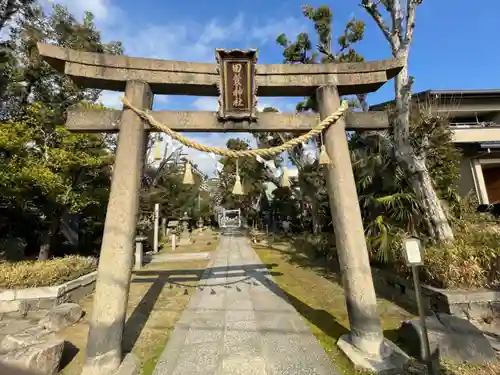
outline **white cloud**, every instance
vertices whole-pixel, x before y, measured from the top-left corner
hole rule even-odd
[[[100,95],[99,100],[105,107],[117,109],[122,109],[122,104],[120,98],[124,96],[124,92],[119,92],[113,91],[103,90]],[[169,103],[169,97],[165,95],[155,95],[154,100],[154,104],[163,106]]]
[[[169,97],[166,95],[154,95],[154,103],[165,105],[165,104],[169,103]]]
[[[205,111],[217,111],[218,107],[218,99],[214,97],[199,97],[193,101],[192,105],[196,110]]]
[[[238,35],[239,36],[243,32],[244,22],[244,16],[240,13],[227,27],[221,26],[218,21],[214,19],[209,22],[204,28],[203,32],[200,37],[200,42],[207,44],[211,44],[211,43],[226,39],[233,38]]]
[[[197,134],[187,134],[186,136],[190,139],[205,145],[215,147],[219,147],[225,149],[228,139],[233,138],[238,138],[248,140],[251,148],[255,148],[256,146],[255,138],[249,133],[199,133]],[[216,169],[216,164],[219,157],[215,159],[208,153],[195,150],[190,148],[184,147],[183,153],[186,153],[189,160],[198,165],[199,169],[210,176],[213,176]]]
[[[288,98],[268,97],[263,98],[258,98],[257,109],[261,111],[267,107],[272,107],[279,110],[281,112],[294,112],[296,109],[296,102],[299,101],[295,98],[290,99]]]
[[[139,30],[125,30],[122,35],[117,35],[112,38],[123,41],[127,55],[155,58],[201,62],[215,62],[215,45],[233,42],[239,42],[245,34],[243,26],[244,15],[240,14],[230,23],[226,25],[215,18],[204,25],[187,21],[183,23],[178,21],[159,25],[153,24],[147,25]]]
[[[117,20],[123,12],[119,7],[113,4],[111,0],[43,0],[42,5],[60,4],[65,6],[74,14],[80,16],[86,11],[92,12],[95,17],[96,21],[104,21],[108,23]]]
[[[250,32],[250,37],[256,40],[260,43],[274,42],[281,33],[285,33],[288,37],[293,38],[300,33],[308,31],[307,23],[304,18],[289,17],[279,20],[274,19],[266,20],[266,22],[260,25],[255,26]]]
[[[123,92],[117,92],[113,91],[103,90],[100,95],[99,101],[106,107],[111,108],[120,109],[122,108],[122,104],[120,98],[124,95]]]

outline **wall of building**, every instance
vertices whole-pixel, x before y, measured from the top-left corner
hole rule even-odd
[[[464,197],[471,192],[476,196],[480,204],[486,204],[491,203],[488,194],[487,182],[489,183],[490,189],[494,189],[494,183],[492,186],[491,172],[485,179],[485,169],[490,169],[494,166],[497,171],[500,166],[500,152],[495,150],[489,152],[480,149],[475,145],[461,145],[462,155],[460,161],[460,177],[458,187],[459,194]],[[495,194],[496,197],[500,194]]]
[[[473,173],[472,172],[472,168],[471,161],[468,157],[463,155],[460,160],[460,177],[458,185],[458,191],[461,197],[465,197],[470,193],[476,194],[474,179]]]

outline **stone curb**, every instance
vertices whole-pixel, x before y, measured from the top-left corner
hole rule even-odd
[[[0,292],[0,313],[5,313],[19,311],[23,309],[23,304],[41,300],[52,301],[56,304],[63,302],[68,302],[64,299],[68,294],[80,288],[86,287],[95,282],[97,277],[97,271],[95,271],[78,278],[56,286],[8,290]]]
[[[119,367],[114,373],[113,375],[137,375],[140,373],[141,367],[140,362],[136,356],[132,353],[129,353],[125,355],[125,356]]]
[[[421,286],[425,306],[427,310],[437,312],[450,314],[470,320],[479,320],[490,317],[500,317],[500,290],[477,289],[461,290],[442,289],[426,285]],[[372,273],[377,291],[389,296],[397,301],[401,301],[411,307],[416,309],[416,303],[413,283],[409,280],[389,272],[372,267]]]

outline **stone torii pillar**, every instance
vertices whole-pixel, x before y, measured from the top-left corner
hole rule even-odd
[[[145,134],[142,121],[135,113],[128,109],[123,109],[112,181],[105,223],[96,284],[93,309],[90,322],[85,361],[82,374],[89,375],[110,374],[119,367],[122,360],[122,336],[126,315],[133,258],[139,200],[140,180],[144,162],[145,145],[144,138]],[[128,99],[142,107],[152,108],[153,95],[147,83],[139,81],[128,81],[124,92]]]
[[[216,50],[217,64],[133,58],[63,49],[52,45],[38,44],[40,55],[55,68],[83,87],[123,91],[135,107],[151,112],[156,120],[182,132],[307,132],[325,117],[338,109],[340,95],[374,92],[403,68],[403,62],[393,59],[370,62],[308,65],[256,64],[256,50]],[[100,258],[94,306],[90,327],[83,375],[109,375],[119,367],[122,355],[121,343],[129,288],[138,205],[138,189],[144,153],[144,131],[156,131],[145,124],[130,109],[118,110],[106,109],[102,110],[69,110],[66,125],[69,130],[83,132],[119,132],[118,148]],[[342,277],[351,331],[339,340],[338,346],[355,365],[377,372],[399,368],[408,359],[394,344],[384,339],[374,290],[345,130],[372,130],[389,128],[386,112],[348,113],[325,131],[325,145],[332,161],[327,170],[326,177],[339,258],[343,271]],[[151,111],[152,94],[219,96],[219,112],[187,111]],[[321,114],[256,112],[257,88],[260,96],[308,96],[316,92]]]
[[[380,316],[377,310],[377,301],[372,276],[357,192],[352,168],[344,168],[351,163],[344,121],[342,118],[326,130],[324,136],[324,143],[332,163],[326,168],[326,180],[328,191],[337,248],[350,325],[350,333],[342,336],[337,343],[339,347],[355,365],[377,372],[389,370],[407,361],[408,357],[398,347],[388,340],[384,339]],[[333,85],[317,88],[316,94],[321,118],[325,118],[339,107],[340,101],[337,88]],[[386,355],[391,352],[391,356]]]

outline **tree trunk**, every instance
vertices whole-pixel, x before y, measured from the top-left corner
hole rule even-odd
[[[316,235],[318,233],[319,223],[317,212],[317,203],[314,197],[312,199],[311,206],[312,222],[313,230],[313,234],[315,234]]]
[[[426,166],[424,155],[417,155],[410,143],[409,136],[410,109],[411,95],[411,85],[408,74],[408,48],[401,47],[395,57],[404,59],[405,64],[402,70],[395,79],[395,90],[396,116],[393,129],[396,148],[396,157],[398,161],[404,169],[409,178],[412,190],[422,203],[426,216],[424,219],[427,224],[430,236],[436,240],[441,241],[450,241],[454,239],[453,233],[439,199],[436,193],[428,170]]]
[[[42,241],[39,252],[38,259],[40,261],[48,260],[51,253],[53,242],[54,244],[54,238],[58,233],[60,225],[61,216],[59,213],[55,213],[49,228],[44,235]]]

